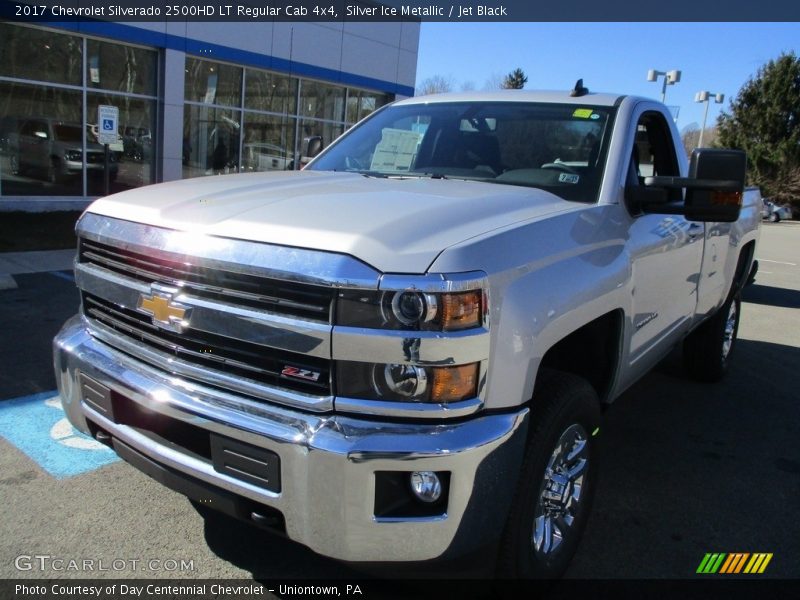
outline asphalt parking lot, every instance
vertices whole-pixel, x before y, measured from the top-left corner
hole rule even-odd
[[[795,514],[800,503],[800,396],[797,385],[800,362],[800,223],[765,224],[757,256],[761,266],[756,282],[746,290],[733,370],[723,383],[709,386],[684,379],[676,353],[622,396],[605,415],[600,484],[586,535],[566,576],[573,578],[691,578],[707,552],[774,553],[764,577],[800,578],[800,521]],[[225,519],[205,523],[183,497],[171,492],[71,431],[54,401],[50,343],[61,324],[77,310],[78,297],[69,271],[16,275],[18,289],[0,291],[0,487],[4,510],[0,525],[0,578],[35,577],[169,577],[286,579],[359,577],[360,570],[316,555],[301,546]],[[63,571],[18,557],[35,555],[57,558],[103,561],[108,571]]]

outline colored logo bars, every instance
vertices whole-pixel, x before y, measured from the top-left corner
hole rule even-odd
[[[765,572],[767,566],[773,557],[773,553],[706,553],[695,573],[702,574],[738,574],[742,573],[747,574],[760,574]]]

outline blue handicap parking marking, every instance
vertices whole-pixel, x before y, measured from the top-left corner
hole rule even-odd
[[[51,391],[6,401],[0,401],[0,435],[36,462],[51,475],[59,479],[73,476],[90,471],[119,460],[118,456],[109,448],[75,429],[67,420],[56,391]]]
[[[103,130],[106,131],[113,131],[113,120],[111,119],[103,119]]]

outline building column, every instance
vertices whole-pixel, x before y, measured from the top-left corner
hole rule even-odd
[[[184,52],[165,48],[162,83],[163,97],[163,120],[161,124],[162,147],[161,162],[161,181],[182,180],[183,130],[185,66],[186,56]]]

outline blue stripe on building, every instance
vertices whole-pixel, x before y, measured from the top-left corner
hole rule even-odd
[[[217,59],[247,66],[271,70],[295,76],[305,76],[335,82],[354,87],[362,87],[405,96],[414,96],[414,88],[387,81],[380,80],[342,71],[334,70],[264,54],[252,52],[175,35],[148,30],[119,23],[90,21],[50,22],[49,26],[89,35],[109,37],[119,41],[175,50],[208,60],[212,56]]]

